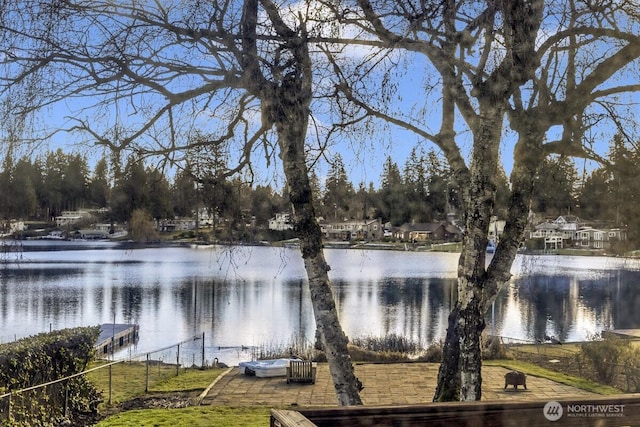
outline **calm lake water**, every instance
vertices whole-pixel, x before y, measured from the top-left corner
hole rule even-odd
[[[204,333],[207,352],[228,363],[250,358],[249,347],[264,346],[273,348],[301,340],[313,342],[315,328],[303,264],[297,249],[262,247],[178,247],[127,249],[111,243],[61,244],[64,250],[45,250],[43,242],[29,242],[22,252],[5,253],[0,264],[0,343],[54,329],[108,323],[134,323],[140,324],[140,341],[126,352],[139,354],[159,349]],[[640,328],[640,261],[621,258],[541,256],[519,255],[513,267],[514,276],[506,290],[500,294],[487,318],[487,331],[513,339],[533,340],[548,334],[565,341],[582,340],[606,328]],[[456,275],[457,254],[335,249],[326,249],[342,326],[350,337],[399,334],[425,344],[443,339]]]

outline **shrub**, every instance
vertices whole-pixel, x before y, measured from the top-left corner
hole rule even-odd
[[[84,371],[94,355],[96,342],[99,334],[99,327],[67,329],[38,335],[0,346],[0,384],[4,384],[6,393],[60,379]],[[63,382],[57,383],[12,397],[11,410],[12,420],[19,425],[58,425],[63,418],[63,410],[66,396],[68,404],[67,409],[67,419],[97,412],[97,404],[101,400],[100,393],[81,375]]]
[[[501,342],[499,337],[491,336],[485,342],[482,355],[483,359],[487,360],[504,359],[508,358],[507,350],[505,346]]]
[[[431,344],[426,350],[424,354],[420,356],[419,360],[430,363],[438,363],[442,361],[443,349],[443,342],[437,342]]]
[[[624,365],[624,372],[626,380],[626,391],[636,393],[640,392],[640,349],[636,348],[632,349],[630,348],[625,358]]]
[[[614,337],[603,339],[596,336],[594,340],[582,344],[581,351],[585,359],[590,362],[594,370],[596,378],[604,384],[613,385],[628,352],[630,348],[629,342]]]

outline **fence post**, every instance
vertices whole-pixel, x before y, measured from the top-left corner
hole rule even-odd
[[[109,386],[109,393],[108,404],[111,405],[112,403],[112,366],[110,363],[109,368],[109,382],[108,380]]]
[[[203,332],[202,335],[202,358],[201,369],[204,369],[205,367],[205,332]]]
[[[149,390],[149,353],[147,353],[146,356],[146,373],[145,388],[145,392],[148,392]]]
[[[64,396],[63,413],[63,417],[66,418],[68,414],[68,403],[69,397],[68,386],[68,382],[70,381],[65,381],[64,384]]]
[[[179,366],[180,348],[180,344],[177,344],[177,350],[176,367],[176,376],[180,375],[179,374]]]

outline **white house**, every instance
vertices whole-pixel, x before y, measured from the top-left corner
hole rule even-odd
[[[340,240],[344,241],[353,240],[377,240],[383,237],[383,227],[380,218],[369,220],[351,220],[331,222],[325,221],[320,222],[322,233],[329,240]]]
[[[86,211],[63,211],[61,215],[55,217],[56,227],[63,228],[76,223],[85,218],[89,217],[91,214]]]
[[[291,222],[291,218],[289,213],[276,213],[275,217],[269,220],[268,228],[271,230],[283,231],[288,230],[293,230],[293,225]]]

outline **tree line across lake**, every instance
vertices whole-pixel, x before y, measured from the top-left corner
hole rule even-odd
[[[140,159],[131,158],[121,167],[104,157],[91,168],[86,157],[76,153],[66,153],[59,149],[32,158],[26,157],[15,159],[10,151],[5,155],[0,172],[0,218],[45,221],[50,221],[64,210],[108,208],[104,219],[120,223],[128,222],[135,211],[144,211],[148,217],[158,220],[193,216],[197,207],[225,223],[225,227],[237,238],[251,238],[256,236],[237,234],[250,223],[263,229],[277,212],[289,211],[289,205],[281,191],[268,185],[255,185],[238,176],[226,178],[224,159],[216,164],[186,166],[169,175],[158,167],[147,165]],[[381,166],[380,187],[376,188],[373,183],[359,183],[357,189],[350,180],[340,153],[334,156],[324,182],[312,171],[311,179],[318,215],[330,220],[379,218],[394,225],[410,222],[427,222],[443,220],[448,212],[460,212],[459,200],[451,171],[444,160],[433,151],[414,148],[402,168],[389,156]],[[573,159],[565,156],[551,156],[535,178],[537,191],[530,209],[544,218],[571,213],[584,219],[606,221],[613,225],[627,227],[630,240],[637,243],[640,237],[640,219],[635,214],[640,208],[640,201],[634,189],[640,187],[640,153],[620,138],[614,138],[610,145],[607,164],[579,175]],[[509,195],[509,187],[507,175],[503,171],[498,178],[496,213],[499,217],[506,214]]]

